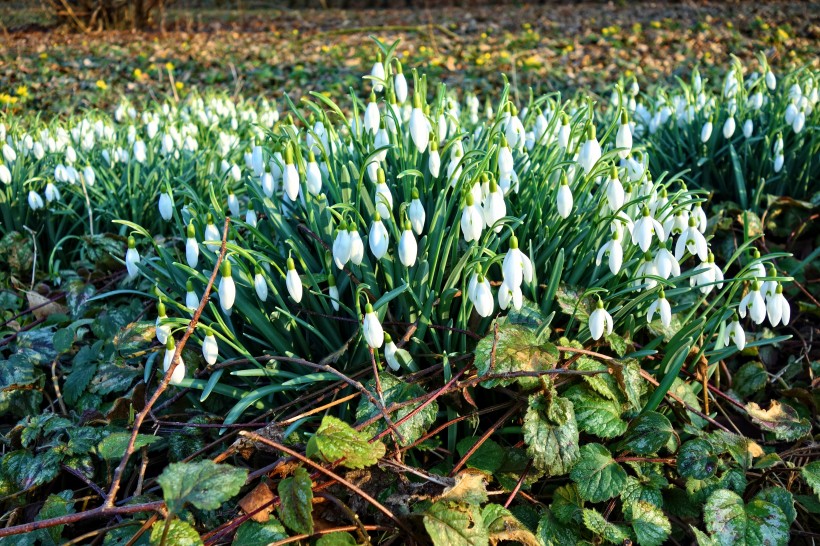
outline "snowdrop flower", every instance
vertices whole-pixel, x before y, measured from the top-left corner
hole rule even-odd
[[[255,265],[255,272],[253,282],[255,291],[260,301],[265,302],[268,296],[268,288],[267,281],[264,275],[263,269],[259,265]]]
[[[767,70],[765,77],[765,82],[768,89],[772,91],[776,89],[776,78],[771,70]]]
[[[562,113],[561,118],[561,125],[558,131],[558,143],[560,148],[567,148],[569,144],[569,141],[571,133],[571,128],[569,122],[569,118],[566,113]]]
[[[460,224],[462,234],[466,242],[479,241],[484,225],[481,209],[475,203],[472,193],[467,193],[466,197],[465,206],[462,213]]]
[[[45,189],[44,193],[47,203],[51,203],[52,201],[56,201],[60,199],[60,193],[56,186],[52,182],[48,182]]]
[[[777,326],[782,321],[783,325],[788,325],[790,318],[790,307],[783,293],[783,286],[778,282],[774,293],[772,296],[768,297],[766,307],[768,316],[772,326]]]
[[[35,211],[44,207],[44,203],[42,198],[35,190],[30,190],[28,194],[28,203],[31,209],[31,210]]]
[[[440,155],[438,149],[438,145],[436,141],[432,140],[429,147],[430,148],[428,160],[428,169],[430,173],[433,178],[437,178],[440,174],[441,160]]]
[[[520,286],[515,286],[505,279],[499,288],[498,296],[499,306],[502,310],[506,310],[511,304],[514,309],[519,310],[523,304],[523,295]]]
[[[410,118],[409,126],[411,138],[419,153],[423,153],[427,148],[429,140],[430,125],[424,113],[421,108],[421,99],[419,95],[415,94],[413,100],[414,104]]]
[[[229,210],[232,216],[239,216],[240,212],[239,202],[232,189],[229,188],[227,202]]]
[[[321,192],[322,186],[322,175],[318,164],[316,161],[314,153],[311,150],[308,157],[308,161],[306,169],[306,181],[308,192],[316,197]]]
[[[292,201],[296,201],[299,194],[300,186],[300,181],[299,174],[294,163],[294,153],[291,147],[289,145],[286,150],[285,159],[285,168],[283,174],[283,183],[286,195]]]
[[[426,218],[426,214],[423,206],[419,198],[419,193],[417,189],[413,187],[411,195],[412,200],[408,208],[408,217],[412,225],[414,232],[420,236],[423,230]]]
[[[450,182],[451,187],[455,187],[456,183],[461,175],[462,169],[461,161],[462,159],[463,153],[460,147],[454,146],[448,166],[447,171],[447,178]]]
[[[384,349],[385,359],[387,362],[389,367],[394,371],[400,371],[401,365],[397,357],[396,357],[398,350],[390,335],[385,333],[384,338],[385,344]]]
[[[17,156],[16,151],[7,143],[3,143],[3,149],[2,147],[3,156],[6,162],[12,163],[16,160]]]
[[[157,318],[155,322],[155,334],[156,338],[160,344],[165,344],[171,333],[171,326],[166,322],[167,316],[166,307],[164,303],[160,300],[157,305]]]
[[[709,141],[711,137],[713,125],[710,119],[702,126],[700,136],[701,142],[705,143]]]
[[[652,216],[648,207],[644,205],[641,218],[635,221],[632,233],[632,242],[640,247],[643,252],[647,252],[651,245],[653,235],[656,235],[661,243],[667,239],[662,225]]]
[[[588,175],[601,157],[601,148],[596,138],[596,133],[594,125],[590,124],[590,125],[587,131],[587,139],[582,146],[578,158],[578,164],[583,168],[586,175]]]
[[[218,356],[218,344],[213,332],[210,328],[207,328],[205,337],[204,337],[202,345],[202,354],[204,359],[208,365],[213,365],[216,363]]]
[[[408,268],[415,265],[418,250],[417,243],[412,230],[412,225],[408,220],[405,224],[405,228],[400,238],[398,248],[398,252],[401,263]]]
[[[690,218],[694,218],[696,222],[696,226],[701,233],[705,233],[706,229],[708,225],[708,221],[705,213],[702,208],[700,203],[698,201],[693,208],[690,213]]]
[[[623,252],[620,240],[621,234],[619,230],[615,230],[612,234],[612,238],[600,248],[596,258],[596,267],[601,265],[604,255],[608,255],[608,265],[614,276],[619,272],[622,265],[623,257]]]
[[[125,262],[128,274],[128,280],[131,280],[135,278],[139,270],[138,265],[137,265],[140,261],[140,255],[136,249],[134,236],[129,236],[127,242],[128,248],[125,257]]]
[[[82,172],[83,178],[85,182],[88,186],[93,186],[95,182],[96,177],[95,172],[90,165],[84,168]]]
[[[229,260],[225,259],[222,264],[222,277],[220,280],[218,287],[218,293],[220,306],[225,313],[229,312],[235,303],[236,291],[235,283],[231,273],[231,264]]]
[[[141,164],[144,164],[147,158],[147,152],[145,143],[141,140],[134,141],[133,150],[133,156],[134,160]]]
[[[380,115],[376,99],[375,92],[371,92],[368,104],[365,110],[363,123],[364,129],[374,135],[375,135],[379,128],[380,122]]]
[[[760,292],[760,286],[757,281],[753,281],[749,292],[742,298],[738,308],[738,311],[741,318],[745,318],[748,309],[750,317],[756,324],[760,324],[765,320],[767,311],[765,302]]]
[[[186,283],[186,307],[192,311],[198,308],[199,304],[199,298],[195,292],[192,280],[189,279]]]
[[[611,315],[604,309],[604,305],[600,298],[598,298],[595,308],[589,317],[589,327],[592,338],[596,341],[601,338],[605,331],[608,336],[613,330],[613,321]]]
[[[611,211],[618,211],[623,205],[625,201],[625,195],[623,186],[618,177],[617,167],[613,165],[610,172],[610,176],[606,183],[605,190],[608,205]]]
[[[7,185],[11,183],[12,179],[11,173],[8,167],[0,160],[0,182],[7,184]]]
[[[645,252],[641,261],[637,269],[636,270],[632,284],[633,287],[642,287],[642,289],[652,289],[659,283],[653,277],[659,276],[652,254],[649,252]]]
[[[762,92],[756,92],[748,99],[747,103],[749,107],[753,110],[757,111],[763,106],[764,98]]]
[[[793,103],[789,103],[784,113],[784,117],[786,124],[791,125],[793,124],[795,119],[798,114],[797,106]]]
[[[784,157],[782,153],[775,155],[775,157],[773,167],[775,173],[779,173],[782,168],[784,164]]]
[[[654,259],[655,269],[660,277],[667,279],[671,276],[680,276],[681,272],[679,264],[672,253],[665,245],[656,254]]]
[[[379,260],[387,253],[389,242],[389,235],[381,219],[379,212],[377,211],[374,216],[369,235],[369,244],[371,251],[377,260]]]
[[[351,246],[350,261],[355,265],[361,265],[364,257],[364,244],[358,232],[355,227],[355,224],[351,223],[348,228],[349,236],[350,234]]]
[[[251,227],[256,228],[258,220],[257,215],[255,211],[253,201],[249,201],[248,206],[246,213],[245,222]]]
[[[519,287],[523,281],[531,283],[533,279],[533,268],[532,263],[528,256],[519,249],[519,243],[517,237],[513,236],[510,239],[510,247],[502,263],[502,270],[505,282],[514,287]]]
[[[729,139],[733,136],[736,128],[736,124],[735,120],[733,116],[729,116],[725,122],[722,130],[724,138]]]
[[[166,191],[160,194],[158,206],[161,217],[166,221],[170,221],[173,215],[174,206],[173,197],[171,193],[170,188],[166,187]]]
[[[176,349],[174,338],[169,336],[166,343],[166,349],[163,364],[163,369],[166,374],[169,371],[173,362]],[[178,386],[185,377],[185,366],[181,356],[181,354],[177,359],[176,365],[173,370],[169,384]]]
[[[751,137],[753,133],[754,127],[753,121],[751,119],[747,119],[744,123],[742,128],[744,137],[748,139],[749,138]]]
[[[616,135],[616,148],[623,148],[617,153],[622,159],[626,159],[631,151],[633,142],[632,135],[627,114],[625,110],[621,112],[621,123]]]
[[[689,213],[684,209],[678,209],[672,214],[668,216],[663,225],[665,233],[667,233],[670,237],[674,235],[679,235],[686,230],[689,222]]]
[[[230,175],[233,180],[237,182],[241,180],[241,171],[238,165],[234,164],[232,164],[230,170]]]
[[[220,248],[222,238],[219,231],[214,224],[214,220],[212,214],[208,213],[206,217],[206,226],[204,234],[204,240],[207,241],[206,245],[210,249],[214,251]]]
[[[514,160],[506,137],[502,135],[497,159],[499,173],[502,175],[508,174],[512,172],[514,167]]]
[[[801,132],[804,127],[805,123],[805,111],[801,110],[795,117],[792,123],[792,127],[794,132],[798,134]]]
[[[693,217],[689,217],[688,226],[681,234],[675,246],[675,258],[680,262],[684,254],[688,250],[690,254],[698,256],[702,261],[707,261],[707,246],[706,241],[703,235],[697,228],[697,220]]]
[[[510,117],[506,127],[505,134],[507,140],[511,148],[521,148],[524,143],[523,138],[525,131],[516,109],[515,109]]]
[[[382,168],[378,168],[377,175],[377,182],[373,199],[378,213],[383,217],[388,219],[391,218],[391,213],[393,206],[393,198],[390,190],[386,183],[384,170]]]
[[[373,86],[373,90],[377,93],[381,92],[384,87],[382,82],[385,80],[385,69],[383,64],[381,60],[381,56],[379,54],[379,59],[372,67],[370,75],[377,79],[371,80]]]
[[[295,268],[295,263],[292,258],[288,258],[287,262],[286,285],[288,291],[292,299],[297,303],[301,301],[303,293],[303,288],[301,280]]]
[[[396,64],[396,73],[394,77],[394,83],[395,97],[399,104],[403,104],[406,100],[408,95],[408,85],[405,77],[403,73],[401,64],[397,59]]]
[[[328,284],[329,286],[328,293],[331,300],[331,305],[335,311],[339,311],[340,306],[339,303],[339,291],[335,279],[332,275],[328,275]]]
[[[746,337],[741,325],[740,325],[736,315],[733,315],[732,322],[725,329],[723,338],[720,342],[721,347],[727,346],[731,343],[734,343],[738,350],[742,351],[745,347],[746,343]]]
[[[488,193],[483,205],[483,216],[485,224],[488,228],[494,228],[495,233],[500,233],[503,225],[494,225],[501,219],[506,216],[506,205],[503,194],[500,190],[495,180],[490,180],[488,184]]]
[[[368,303],[365,308],[365,315],[363,321],[363,335],[370,348],[377,349],[383,346],[384,340],[384,334],[383,329],[376,314],[373,309],[372,305]]]
[[[759,250],[755,248],[752,253],[752,263],[750,266],[750,271],[753,276],[757,278],[762,278],[766,277],[766,271],[762,261],[760,261],[761,256]]]
[[[704,271],[690,278],[690,286],[698,286],[702,294],[708,294],[716,287],[722,290],[724,277],[721,268],[715,264],[715,258],[713,253],[709,252],[708,259],[698,267]]]
[[[671,324],[671,306],[666,298],[664,290],[660,290],[658,297],[649,307],[647,314],[647,322],[651,323],[655,313],[658,313],[662,324],[667,327]]]
[[[198,261],[199,251],[199,247],[196,238],[195,228],[192,221],[186,228],[186,261],[189,267],[196,269]]]
[[[484,276],[480,266],[478,266],[472,276],[468,284],[468,297],[473,304],[476,311],[479,315],[486,318],[491,315],[494,309],[494,301],[489,281]]]
[[[260,181],[263,191],[267,197],[271,198],[275,190],[274,183],[274,179],[272,173],[266,172],[262,174]]]
[[[332,253],[334,261],[338,269],[343,269],[346,263],[350,260],[351,250],[351,239],[347,224],[343,221],[339,226],[332,247]]]

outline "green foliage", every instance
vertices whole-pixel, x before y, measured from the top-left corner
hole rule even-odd
[[[609,451],[602,445],[593,443],[584,445],[580,451],[580,459],[573,467],[570,476],[576,483],[580,496],[584,499],[593,503],[607,500],[616,496],[620,493],[626,483],[627,475],[621,465],[614,461]]]
[[[172,544],[182,546],[200,546],[204,543],[195,529],[188,523],[179,519],[173,519],[166,521],[159,521],[152,526],[150,538],[150,542],[151,546],[160,546],[164,544]]]
[[[731,491],[721,489],[714,492],[709,498],[704,507],[704,517],[707,529],[716,543],[722,546],[736,545],[787,544],[789,540],[789,523],[787,518],[778,506],[756,498],[746,505],[740,496]]]
[[[532,458],[536,468],[544,471],[549,475],[557,475],[566,474],[579,458],[579,434],[572,403],[567,399],[554,396],[550,399],[543,395],[530,395],[529,404],[524,420],[523,433],[528,453]]]
[[[247,470],[233,467],[225,464],[217,464],[209,460],[205,460],[194,463],[173,463],[167,466],[158,479],[163,491],[164,499],[170,513],[179,514],[186,504],[190,504],[202,510],[215,510],[232,497],[236,495],[244,484],[247,476]]]
[[[357,431],[341,420],[332,416],[326,415],[311,441],[311,445],[315,446],[315,453],[311,453],[310,446],[307,454],[328,462],[340,461],[344,467],[356,469],[373,465],[385,454],[386,448],[382,441],[369,442],[369,436]]]
[[[284,539],[288,537],[286,530],[278,521],[273,518],[264,524],[253,521],[247,521],[240,525],[234,537],[233,544],[236,546],[266,546],[272,542]]]
[[[431,504],[423,511],[423,524],[435,546],[485,546],[489,544],[489,534],[480,509],[473,505],[448,501],[438,501]]]
[[[301,467],[297,467],[292,477],[286,478],[279,483],[278,492],[281,502],[279,509],[280,518],[286,527],[297,533],[312,534],[314,527],[312,512],[313,508],[312,503],[313,495],[311,479],[307,471]]]

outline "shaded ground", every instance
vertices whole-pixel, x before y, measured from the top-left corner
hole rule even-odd
[[[500,81],[499,71],[507,74],[523,93],[528,86],[540,91],[588,86],[597,91],[621,76],[636,76],[643,84],[686,75],[698,63],[708,75],[710,66],[726,64],[731,53],[746,61],[763,50],[774,66],[785,67],[803,60],[817,65],[820,40],[820,4],[805,2],[710,2],[683,4],[648,2],[621,6],[606,4],[452,7],[430,9],[342,10],[203,9],[169,12],[166,17],[167,32],[137,33],[74,34],[43,30],[12,31],[0,45],[0,108],[17,108],[23,104],[49,113],[68,112],[79,106],[107,106],[124,94],[147,97],[216,88],[243,95],[270,95],[319,89],[341,94],[354,87],[372,62],[371,34],[383,40],[402,39],[400,49],[407,65],[428,64],[430,74],[466,89],[494,86]],[[4,8],[3,19],[18,23],[50,22],[39,12]],[[167,69],[172,68],[174,91]]]

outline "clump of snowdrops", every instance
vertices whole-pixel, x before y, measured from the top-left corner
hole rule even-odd
[[[391,49],[379,43],[379,59],[365,81],[372,93],[364,102],[353,96],[346,111],[320,93],[302,99],[298,107],[286,98],[289,110],[267,131],[264,142],[233,140],[244,161],[237,177],[206,173],[204,180],[170,179],[156,199],[155,210],[176,236],[164,239],[135,222],[121,220],[132,236],[125,259],[131,283],[139,276],[157,300],[157,337],[172,353],[175,337],[187,325],[214,265],[223,235],[227,238],[227,256],[217,281],[217,294],[205,308],[196,333],[207,368],[175,370],[173,383],[231,395],[222,374],[226,370],[244,385],[226,421],[230,423],[249,407],[312,382],[337,379],[302,363],[330,363],[346,373],[382,363],[395,375],[441,362],[449,375],[459,355],[470,351],[496,318],[511,311],[541,315],[547,325],[573,340],[622,356],[638,358],[660,351],[677,357],[677,367],[693,345],[713,363],[738,349],[782,340],[761,335],[764,323],[788,324],[791,309],[783,294],[775,255],[761,256],[750,240],[742,241],[732,255],[718,258],[709,243],[713,228],[704,209],[706,195],[665,172],[653,172],[649,150],[635,148],[630,108],[620,108],[608,126],[595,124],[597,106],[590,100],[563,102],[555,94],[515,104],[506,86],[481,109],[479,98],[468,94],[461,103],[443,86],[436,87],[414,70],[407,74]],[[624,355],[624,338],[642,340],[643,350]],[[229,234],[222,233],[225,216],[230,216]]]

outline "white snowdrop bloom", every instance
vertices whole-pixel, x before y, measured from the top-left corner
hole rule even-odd
[[[523,295],[520,286],[516,286],[505,279],[502,283],[499,288],[498,296],[499,306],[502,310],[506,310],[511,304],[514,309],[519,310],[523,304]]]
[[[17,158],[17,154],[14,148],[9,145],[8,143],[4,143],[2,149],[3,156],[6,162],[13,163]]]
[[[322,189],[322,175],[318,164],[315,159],[313,152],[309,152],[309,159],[306,168],[306,182],[308,191],[311,195],[318,196]]]
[[[65,160],[66,164],[71,165],[75,163],[77,159],[77,155],[75,149],[71,146],[67,146],[65,153]]]
[[[798,134],[802,131],[805,125],[805,111],[801,110],[795,117],[792,124],[793,131]]]
[[[160,300],[157,305],[157,318],[155,322],[155,334],[156,338],[160,344],[165,344],[167,341],[171,334],[171,326],[167,322],[167,318],[166,305]]]
[[[605,186],[605,192],[608,206],[613,212],[618,210],[625,204],[625,194],[623,186],[618,177],[617,168],[613,165]]]
[[[783,294],[783,287],[778,281],[774,294],[768,297],[766,305],[767,313],[772,326],[776,326],[782,321],[783,325],[788,325],[790,318],[790,307],[788,302]]]
[[[798,113],[797,106],[793,103],[789,103],[784,113],[784,119],[787,125],[792,125]]]
[[[297,303],[301,301],[303,294],[303,288],[301,280],[295,268],[295,263],[292,258],[288,258],[287,262],[286,285],[288,291],[291,298]]]
[[[389,367],[394,371],[400,370],[401,364],[397,357],[398,348],[393,341],[390,335],[385,333],[384,336],[384,355]]]
[[[731,343],[735,345],[737,349],[742,351],[745,347],[746,343],[746,337],[742,327],[739,322],[736,315],[734,315],[732,321],[724,330],[723,338],[718,340],[718,345],[716,348],[728,347]]]
[[[260,181],[263,191],[268,198],[272,197],[275,189],[274,184],[274,179],[271,173],[266,172],[262,174]]]
[[[228,192],[227,202],[228,208],[232,216],[239,216],[240,210],[239,202],[237,198],[232,189],[229,189]]]
[[[472,193],[467,193],[466,199],[461,218],[460,225],[462,234],[466,242],[477,241],[480,239],[484,224],[481,210],[474,200]]]
[[[93,186],[95,182],[96,178],[95,172],[92,167],[89,165],[84,168],[82,172],[83,178],[85,182],[88,186]]]
[[[511,173],[514,167],[514,161],[511,150],[508,144],[506,137],[502,136],[501,141],[501,145],[499,148],[497,160],[499,172],[502,175]]]
[[[679,264],[672,253],[664,246],[662,246],[655,256],[654,261],[657,274],[664,279],[669,279],[671,275],[675,277],[680,276],[681,272]]]
[[[744,137],[748,139],[752,136],[754,129],[754,125],[752,120],[751,119],[747,119],[744,123],[742,129]]]
[[[756,324],[760,324],[765,320],[767,311],[764,299],[760,292],[760,286],[757,281],[753,281],[749,291],[741,300],[738,308],[738,312],[741,318],[745,318],[748,310],[750,317]]]
[[[246,210],[245,222],[251,227],[256,228],[258,220],[257,215],[254,208],[253,201],[249,201],[247,211]]]
[[[377,210],[374,216],[369,235],[368,240],[371,251],[376,259],[380,260],[387,252],[389,244],[389,234],[381,219],[380,215]]]
[[[500,233],[503,225],[494,225],[500,220],[506,216],[506,205],[503,194],[495,180],[489,180],[488,194],[484,202],[482,211],[485,224],[488,228],[494,228],[495,233]]]
[[[368,104],[365,110],[363,123],[364,129],[374,135],[375,135],[379,128],[380,122],[380,114],[376,100],[375,93],[371,93]]]
[[[253,282],[255,291],[260,301],[265,302],[268,296],[268,287],[266,278],[265,278],[263,269],[259,265],[255,265],[255,272]]]
[[[133,157],[135,161],[141,164],[144,164],[147,158],[147,151],[145,143],[141,140],[136,140],[133,145]]]
[[[419,153],[424,153],[428,146],[430,130],[430,124],[421,108],[421,99],[419,95],[414,95],[414,106],[411,113],[409,124],[410,135],[413,142]]]
[[[365,308],[365,313],[363,321],[363,336],[370,348],[377,349],[383,346],[384,340],[384,331],[378,317],[374,311],[372,306],[369,302]]]
[[[479,315],[486,318],[491,315],[494,310],[494,301],[489,281],[483,276],[480,265],[470,278],[468,289],[468,297],[473,304],[476,311]]]
[[[336,285],[335,279],[332,275],[328,275],[328,293],[331,300],[331,305],[335,311],[339,311],[340,307],[339,300],[340,297],[338,288]]]
[[[351,243],[350,261],[355,265],[361,265],[364,257],[364,243],[354,224],[352,222],[349,226],[348,231],[350,235]]]
[[[208,328],[202,344],[202,354],[204,359],[208,365],[214,365],[216,362],[219,354],[217,341],[212,330]]]
[[[58,201],[61,196],[59,191],[55,185],[51,182],[48,182],[45,189],[44,193],[47,203],[50,203],[54,201]]]
[[[632,282],[632,287],[639,287],[643,285],[643,289],[653,289],[658,283],[654,277],[659,276],[655,262],[651,253],[645,252],[643,257],[634,275],[634,279]]]
[[[42,198],[35,190],[30,190],[28,194],[28,203],[31,210],[35,211],[44,207],[44,203]]]
[[[533,267],[530,258],[523,252],[519,248],[519,243],[517,237],[513,236],[510,239],[510,247],[502,263],[502,270],[505,282],[514,287],[519,287],[523,281],[529,283],[533,281]]]
[[[568,184],[567,178],[565,173],[562,173],[559,187],[556,194],[556,203],[558,214],[564,219],[568,218],[573,208],[573,196]]]
[[[160,214],[163,220],[168,221],[173,217],[174,206],[173,197],[168,188],[166,191],[161,193],[159,199],[158,206]]]
[[[434,141],[430,141],[430,148],[428,160],[428,169],[430,173],[433,178],[438,178],[440,174],[441,164],[441,160],[439,152],[437,143]]]
[[[657,236],[660,242],[664,242],[666,238],[665,232],[662,225],[652,216],[648,207],[644,204],[641,217],[634,224],[632,232],[632,243],[638,245],[643,252],[647,252],[651,246],[653,235]]]
[[[784,164],[784,157],[782,153],[777,155],[776,154],[773,165],[774,171],[775,173],[779,173],[782,168]]]
[[[400,62],[397,63],[396,73],[394,77],[394,84],[395,96],[398,103],[403,104],[407,100],[408,92],[408,86],[407,81],[402,71],[402,67]]]
[[[186,296],[185,305],[189,310],[193,311],[197,309],[199,305],[199,298],[194,290],[193,282],[189,279],[186,283]]]
[[[643,177],[646,170],[645,166],[643,162],[642,156],[639,152],[637,159],[630,157],[625,161],[626,171],[629,181],[633,183],[640,181]],[[626,201],[631,200],[627,196]]]
[[[535,142],[542,146],[547,144],[551,135],[548,134],[549,127],[549,123],[543,114],[539,109],[534,126],[533,137]]]
[[[285,192],[290,201],[296,201],[298,197],[300,188],[300,180],[298,171],[294,163],[294,154],[292,148],[288,146],[285,157],[285,167],[283,173],[283,183]]]
[[[346,223],[342,222],[339,226],[332,247],[332,253],[334,261],[338,269],[343,269],[345,265],[350,259],[352,248],[352,240]]]
[[[747,102],[748,107],[753,110],[757,111],[763,106],[764,100],[763,94],[761,92],[757,92],[750,96]]]
[[[725,122],[722,130],[724,138],[729,139],[733,136],[736,128],[736,123],[734,117],[730,115]]]
[[[426,214],[423,205],[420,200],[418,190],[413,187],[411,195],[411,202],[408,208],[408,217],[412,225],[414,232],[420,236],[423,230],[426,218]]]
[[[525,130],[521,121],[517,114],[513,114],[510,118],[505,131],[506,140],[511,148],[522,148],[524,143],[523,139],[525,134]]]
[[[658,313],[662,324],[667,327],[671,324],[672,313],[671,312],[671,306],[666,298],[664,290],[660,290],[658,297],[655,301],[650,304],[647,314],[647,322],[651,323],[655,313]]]
[[[571,133],[571,127],[569,123],[569,117],[564,113],[562,113],[561,120],[561,124],[558,130],[558,143],[560,148],[567,148],[569,144],[569,141]]]
[[[674,213],[667,216],[663,224],[664,230],[668,236],[679,235],[687,229],[689,221],[689,212],[684,209],[677,209]]]
[[[135,278],[139,271],[138,264],[140,261],[140,256],[136,248],[135,240],[133,236],[128,236],[128,246],[125,258],[125,262],[128,274],[128,280],[131,280]]]
[[[602,154],[600,145],[596,138],[595,126],[591,124],[590,125],[587,131],[587,139],[582,146],[578,158],[578,164],[583,168],[586,175],[588,175],[600,159]]]
[[[722,282],[724,279],[723,273],[719,266],[716,265],[714,256],[710,251],[707,260],[701,264],[697,269],[704,269],[701,273],[690,277],[690,286],[697,286],[702,294],[708,294],[716,287],[720,290],[723,286]]]
[[[378,93],[382,91],[384,87],[383,83],[382,83],[385,79],[385,69],[380,57],[379,59],[373,66],[371,70],[370,75],[377,79],[371,80],[373,86],[373,90]]]
[[[0,162],[0,182],[6,184],[10,184],[12,180],[12,176],[10,171],[8,167],[4,163]]]
[[[761,256],[759,251],[755,248],[752,253],[752,262],[750,266],[750,272],[754,277],[763,279],[762,278],[766,277],[766,271],[764,266],[761,260],[760,261]]]
[[[621,122],[616,135],[616,147],[623,149],[618,152],[618,154],[622,159],[626,159],[628,156],[632,148],[633,142],[632,134],[628,118],[626,111],[622,111],[621,118]]]
[[[173,362],[173,358],[176,351],[176,347],[173,337],[169,337],[166,343],[166,349],[163,362],[163,369],[166,374],[169,371]],[[169,384],[174,385],[178,385],[185,379],[185,366],[180,354],[177,360],[176,365],[173,370]]]
[[[788,96],[792,101],[796,101],[800,99],[803,95],[801,88],[799,83],[794,83],[789,89]]]
[[[605,255],[608,255],[608,265],[611,272],[615,275],[619,272],[623,261],[623,251],[620,240],[621,235],[619,230],[617,230],[612,233],[612,238],[603,245],[599,250],[596,259],[596,265],[600,266]]]
[[[713,125],[711,121],[708,121],[702,126],[700,136],[701,142],[705,143],[710,140],[713,128]]]
[[[398,252],[401,263],[406,267],[412,267],[416,263],[418,249],[417,242],[413,234],[412,225],[408,220],[405,224],[405,228],[400,238],[398,246]]]
[[[204,233],[204,240],[207,241],[206,246],[213,251],[218,250],[221,246],[221,240],[222,238],[220,232],[214,224],[213,216],[208,212],[206,219],[206,227]]]
[[[220,306],[224,312],[229,312],[235,303],[236,291],[235,283],[231,273],[231,264],[229,260],[225,259],[222,264],[221,269],[222,275],[218,287],[218,293]]]
[[[765,74],[765,82],[768,89],[772,91],[776,89],[776,78],[774,74],[771,70],[767,70]]]
[[[596,341],[601,338],[604,334],[608,335],[612,333],[613,329],[613,321],[611,316],[604,308],[603,302],[598,298],[596,305],[596,307],[590,315],[588,324],[592,338]]]
[[[384,169],[378,168],[377,175],[377,182],[373,200],[376,205],[377,212],[384,218],[388,219],[392,217],[393,201],[393,197],[391,192],[386,183]]]
[[[697,228],[701,233],[705,233],[706,229],[708,225],[708,221],[705,213],[702,208],[701,204],[698,201],[692,209],[690,213],[690,217],[695,219]]]
[[[262,147],[263,146],[255,145],[252,150],[251,155],[251,159],[249,168],[253,169],[255,176],[260,177],[264,174],[265,170],[264,155],[264,151]]]
[[[462,172],[462,167],[461,163],[463,154],[459,148],[454,148],[447,168],[447,179],[450,180],[450,186],[454,188]]]
[[[696,228],[697,222],[694,217],[689,217],[688,226],[681,234],[676,243],[675,250],[675,258],[680,262],[685,252],[689,251],[690,254],[698,256],[702,261],[706,261],[708,248],[706,241],[702,233]]]
[[[186,231],[186,244],[185,248],[186,254],[186,261],[189,267],[196,269],[198,261],[199,251],[199,246],[196,237],[195,228],[192,222],[188,224]]]

